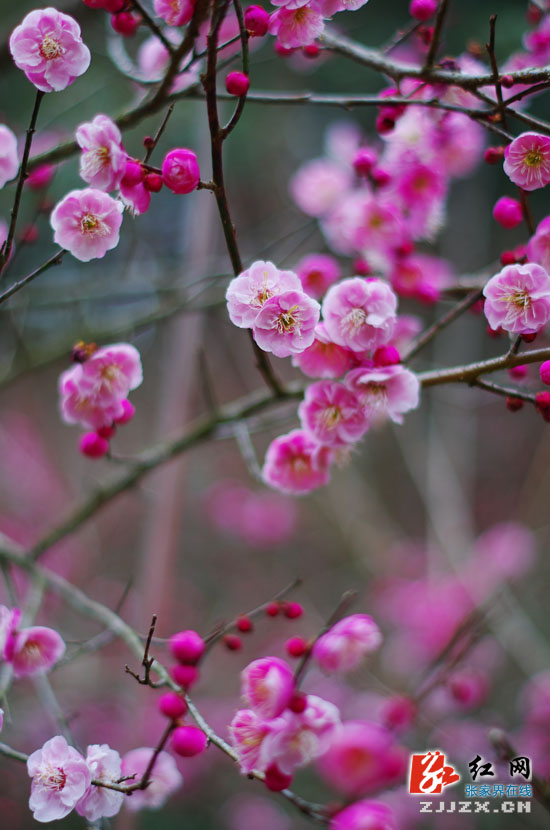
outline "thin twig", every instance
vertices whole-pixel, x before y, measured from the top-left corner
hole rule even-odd
[[[499,111],[502,117],[503,126],[506,127],[506,122],[505,109],[503,99],[502,88],[496,56],[495,46],[496,28],[497,15],[493,14],[490,18],[490,37],[489,42],[486,47],[489,57],[494,79],[494,83]]]
[[[346,612],[350,605],[354,603],[357,597],[357,591],[351,590],[344,593],[337,606],[315,638],[309,643],[308,648],[297,667],[294,676],[295,685],[297,689],[307,669],[308,664],[312,654],[314,645]]]
[[[143,160],[143,164],[147,164],[162,135],[164,132],[168,122],[174,110],[174,102],[168,108],[166,113],[162,121],[153,138],[151,145],[148,147]]]
[[[433,34],[429,49],[424,66],[425,70],[430,70],[433,66],[440,43],[443,27],[445,17],[448,10],[449,0],[441,0],[436,16]]]
[[[172,57],[175,51],[174,45],[169,41],[158,24],[154,20],[140,1],[141,0],[131,0],[131,3],[142,18],[144,22],[151,31],[160,41]]]
[[[403,358],[403,363],[407,362],[426,346],[430,342],[444,329],[482,298],[482,289],[478,289],[468,295],[451,309],[448,313],[444,315],[425,331],[409,349]]]
[[[34,271],[10,286],[10,287],[0,294],[0,304],[4,302],[28,284],[50,268],[61,263],[66,251],[62,249],[56,252],[53,256]]]

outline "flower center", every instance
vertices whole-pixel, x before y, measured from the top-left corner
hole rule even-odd
[[[342,326],[345,331],[352,336],[357,334],[365,323],[366,319],[366,312],[361,308],[353,308],[342,320]]]
[[[529,167],[539,167],[543,163],[544,157],[541,151],[536,148],[534,148],[526,154],[524,158],[524,163]]]
[[[296,330],[299,334],[299,320],[295,313],[298,307],[299,306],[293,306],[285,312],[283,312],[277,317],[276,328],[280,334],[285,334],[292,333]]]
[[[82,233],[88,235],[102,235],[105,230],[105,226],[98,217],[91,213],[87,213],[82,216],[80,223]]]
[[[64,788],[66,781],[66,775],[62,769],[57,767],[54,767],[50,764],[46,764],[44,768],[40,771],[36,777],[36,780],[44,789],[60,791]]]
[[[319,413],[319,422],[325,427],[329,429],[336,427],[341,418],[341,412],[339,408],[333,405],[327,407]]]
[[[294,14],[295,18],[295,22],[299,24],[304,24],[307,19],[308,15],[308,11],[307,6],[303,6],[295,10]]]
[[[46,60],[52,60],[62,56],[65,52],[64,47],[56,40],[47,34],[44,38],[40,46],[40,55]]]
[[[29,662],[37,664],[41,662],[42,658],[42,652],[40,647],[35,641],[29,640],[25,643],[23,650],[26,660]]]

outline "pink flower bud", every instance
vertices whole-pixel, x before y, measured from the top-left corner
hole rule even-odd
[[[238,71],[232,71],[226,77],[225,81],[226,91],[230,94],[240,97],[245,95],[249,89],[250,83],[248,76],[242,72]]]
[[[162,165],[162,174],[164,182],[175,194],[186,194],[192,192],[197,186],[200,180],[200,172],[196,154],[191,150],[183,148],[177,148],[170,151],[166,156]]]
[[[280,612],[280,604],[277,602],[271,602],[267,604],[265,611],[268,616],[273,617],[277,616]]]
[[[412,17],[419,21],[424,22],[430,19],[435,13],[437,9],[437,4],[436,0],[411,0],[409,8],[409,12]]]
[[[153,172],[149,172],[151,173],[146,174],[143,180],[144,187],[149,191],[157,193],[161,190],[163,185],[163,181],[162,176]]]
[[[129,37],[134,35],[140,24],[140,20],[130,12],[120,12],[120,13],[112,15],[111,20],[111,25],[115,32],[124,36]]]
[[[272,764],[265,770],[265,779],[264,783],[269,790],[275,792],[279,792],[289,787],[292,781],[292,776],[282,773],[279,769],[276,764]]]
[[[414,720],[417,711],[417,707],[413,700],[404,696],[393,696],[385,701],[382,708],[381,716],[383,724],[389,729],[401,730],[409,727]]]
[[[192,757],[201,753],[207,748],[208,742],[206,735],[198,727],[192,726],[183,726],[175,729],[172,735],[172,749],[179,755],[186,757]]]
[[[317,44],[313,43],[302,47],[302,51],[304,55],[308,58],[313,59],[319,56],[321,49]]]
[[[259,5],[252,5],[247,8],[244,14],[244,21],[246,29],[251,37],[262,37],[267,33],[269,24],[269,13]]]
[[[116,432],[116,428],[114,425],[110,426],[104,426],[97,429],[97,435],[109,441],[114,436]]]
[[[180,663],[191,665],[197,663],[204,653],[205,647],[205,643],[202,637],[194,630],[185,630],[175,634],[170,638],[169,647],[172,654]]]
[[[253,629],[253,624],[249,617],[244,615],[238,618],[237,623],[237,628],[240,632],[245,633],[250,633]]]
[[[223,637],[223,642],[226,648],[231,651],[237,651],[241,650],[242,646],[242,642],[241,638],[236,635],[228,634]]]
[[[504,146],[491,146],[486,149],[484,153],[484,158],[485,162],[489,164],[494,165],[498,164],[502,162],[504,158]]]
[[[140,163],[134,159],[128,159],[126,163],[124,174],[122,178],[121,183],[126,186],[131,187],[136,185],[142,181],[145,172]]]
[[[302,616],[304,612],[302,607],[299,603],[295,602],[285,602],[283,605],[283,612],[286,617],[290,619],[294,619],[298,618]]]
[[[185,715],[187,709],[187,705],[184,699],[176,693],[171,691],[164,694],[158,699],[158,707],[160,712],[166,717],[172,720],[177,720]]]
[[[506,399],[506,408],[511,412],[516,412],[521,410],[524,406],[524,401],[521,399],[509,396]]]
[[[528,365],[520,365],[511,368],[507,371],[510,377],[516,380],[521,380],[527,377],[528,373]]]
[[[95,432],[89,432],[81,436],[79,440],[79,449],[82,454],[90,458],[100,458],[105,456],[109,450],[109,442],[104,438]]]
[[[506,88],[510,88],[514,86],[515,84],[515,80],[513,76],[508,74],[502,76],[501,81],[502,85]]]
[[[364,259],[358,256],[353,262],[352,269],[354,274],[361,276],[367,276],[371,274],[372,270],[370,264]]]
[[[129,422],[134,417],[135,413],[135,408],[131,402],[127,398],[121,401],[121,406],[123,410],[122,414],[116,417],[115,423],[119,425],[123,425]]]
[[[390,173],[386,169],[379,167],[372,169],[371,178],[374,184],[380,187],[385,187],[390,183],[392,178]]]
[[[366,176],[370,173],[377,161],[377,156],[375,152],[369,148],[363,147],[358,150],[353,160],[353,165],[355,170],[359,175]]]
[[[541,364],[539,370],[540,378],[542,382],[546,385],[550,385],[550,361],[546,361]]]
[[[186,690],[190,689],[198,681],[200,676],[199,671],[196,667],[191,665],[177,665],[171,668],[171,675],[174,681],[180,686]]]
[[[126,0],[102,0],[105,11],[112,14],[116,14],[122,11],[126,4]]]
[[[398,350],[393,346],[386,345],[378,348],[373,355],[373,362],[376,367],[386,366],[399,364],[401,360]]]
[[[303,692],[295,691],[292,696],[287,708],[296,714],[302,714],[307,707],[308,702],[307,697]]]
[[[493,210],[493,217],[501,226],[507,229],[513,229],[521,223],[523,218],[523,213],[521,205],[518,201],[509,197],[501,197],[495,204]]]
[[[293,637],[286,641],[285,646],[286,652],[291,656],[297,658],[303,656],[307,652],[308,648],[307,642],[304,638],[300,637]]]

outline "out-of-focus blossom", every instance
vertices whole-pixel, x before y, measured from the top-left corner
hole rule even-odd
[[[271,15],[269,27],[270,34],[276,35],[279,43],[286,48],[292,48],[310,45],[324,31],[323,15],[311,4],[306,4],[296,8],[280,8]]]
[[[127,801],[128,810],[136,811],[145,807],[157,809],[163,806],[166,801],[183,783],[183,779],[172,756],[167,752],[161,751],[158,755],[149,777],[151,782],[145,790],[135,791]],[[149,747],[140,747],[125,754],[122,759],[121,770],[123,777],[135,775],[138,781],[147,769],[152,755],[155,750]]]
[[[328,673],[343,672],[350,671],[358,667],[365,657],[379,648],[382,642],[382,635],[376,623],[371,616],[364,614],[354,614],[341,619],[316,641],[313,650],[313,657],[322,670]]]
[[[13,645],[13,653],[10,660],[12,664],[15,677],[33,676],[47,672],[64,654],[66,647],[64,641],[56,631],[50,628],[39,626],[34,626],[20,630],[16,633]]]
[[[154,8],[155,12],[164,22],[170,26],[182,26],[187,24],[192,17],[194,5],[190,0],[154,0]]]
[[[330,830],[398,830],[393,811],[386,805],[380,802],[367,800],[363,800],[351,805],[333,816],[330,823]]]
[[[15,134],[6,126],[0,123],[0,188],[2,188],[5,184],[16,176],[19,169],[19,159],[17,149],[17,140]]]
[[[252,710],[238,710],[229,727],[232,744],[238,756],[241,771],[245,774],[259,768],[262,743],[270,730],[270,724]]]
[[[396,423],[403,423],[403,414],[418,407],[420,386],[418,378],[414,373],[400,365],[391,365],[378,368],[361,368],[353,370],[346,375],[345,382],[355,393],[365,408],[367,416],[373,420],[383,420],[388,417]]]
[[[103,817],[108,818],[116,815],[119,811],[126,796],[109,788],[95,785],[90,785],[86,792],[76,805],[76,812],[92,823]],[[121,777],[121,759],[118,752],[110,748],[106,743],[102,745],[90,745],[87,749],[86,762],[93,780],[108,783],[116,783]]]
[[[309,215],[319,217],[327,213],[346,192],[351,185],[352,179],[351,170],[329,159],[315,159],[304,164],[293,177],[290,183],[290,191],[293,198],[302,211]]]
[[[329,449],[321,447],[305,430],[294,430],[287,434],[280,436],[272,441],[267,451],[262,473],[263,480],[271,486],[285,493],[298,494],[307,493],[316,488],[327,484],[330,478],[330,467],[331,455]]]
[[[303,290],[312,297],[318,300],[323,297],[329,287],[341,277],[341,272],[340,267],[336,259],[332,256],[320,254],[310,254],[302,259],[296,266],[296,272],[301,282]]]

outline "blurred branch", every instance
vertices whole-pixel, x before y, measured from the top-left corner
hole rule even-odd
[[[32,272],[20,280],[11,285],[10,287],[0,294],[0,304],[6,301],[12,296],[28,284],[50,268],[61,263],[66,251],[63,248],[55,253],[52,257]]]

